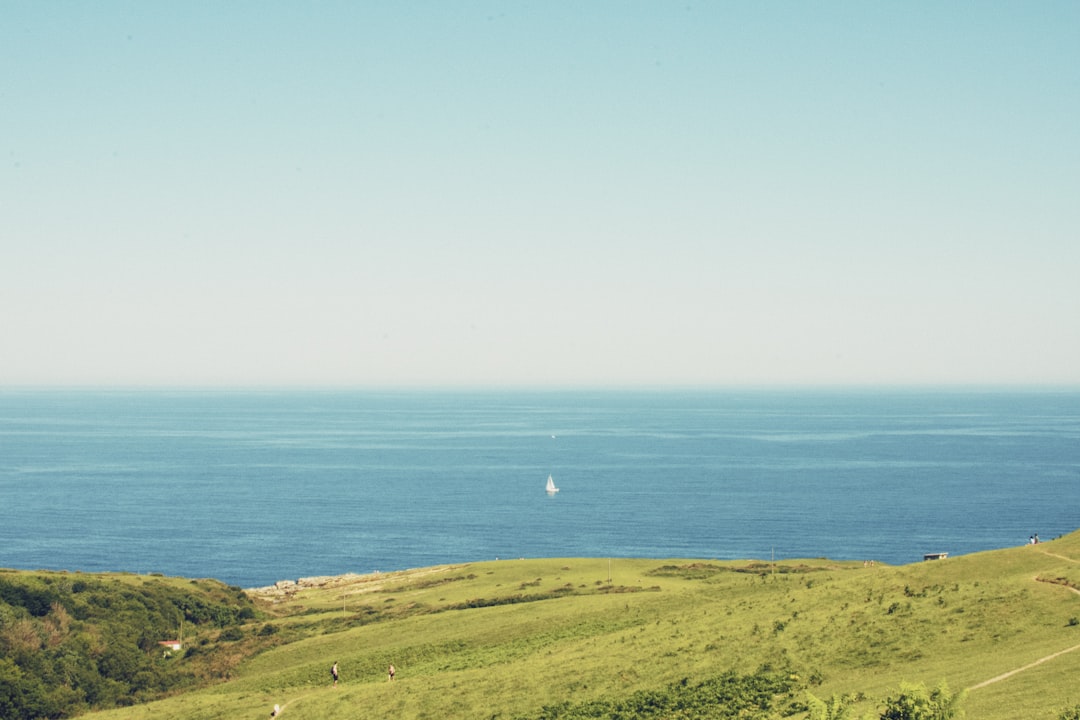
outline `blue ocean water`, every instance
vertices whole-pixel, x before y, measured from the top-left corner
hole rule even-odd
[[[314,575],[392,570],[446,563],[511,557],[792,558],[872,559],[894,564],[919,561],[925,551],[961,554],[1024,543],[1033,532],[1047,540],[1080,527],[1080,392],[868,391],[447,392],[275,391],[10,391],[0,392],[0,567],[130,571],[217,578],[245,588]],[[562,490],[552,497],[543,491],[549,473]]]

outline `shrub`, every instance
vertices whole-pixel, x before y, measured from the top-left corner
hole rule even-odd
[[[1059,720],[1080,720],[1080,704],[1073,707],[1062,711],[1059,716]]]
[[[851,709],[850,704],[851,700],[850,696],[841,696],[833,695],[828,702],[822,700],[807,691],[809,715],[806,720],[847,720],[850,716]]]
[[[886,702],[886,709],[880,716],[880,720],[949,720],[960,717],[959,705],[965,694],[953,695],[948,691],[947,685],[943,683],[930,692],[924,685],[901,684],[898,695],[889,697]]]
[[[220,633],[219,639],[225,641],[238,641],[243,639],[244,635],[243,630],[238,627],[233,626],[225,629]]]
[[[781,701],[791,691],[791,680],[788,675],[771,672],[763,667],[754,675],[740,676],[733,673],[713,677],[696,684],[685,678],[662,689],[639,691],[622,698],[602,698],[575,704],[567,702],[553,706],[546,706],[536,715],[518,716],[518,720],[590,720],[605,718],[634,718],[638,720],[669,718],[709,718],[713,720],[762,720],[776,716]]]

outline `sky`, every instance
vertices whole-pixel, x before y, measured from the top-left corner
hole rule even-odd
[[[0,2],[0,386],[349,386],[354,387],[980,385],[1080,386],[1080,2],[563,2]]]

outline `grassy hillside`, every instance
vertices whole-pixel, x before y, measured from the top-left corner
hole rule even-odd
[[[285,717],[321,719],[348,717],[411,719],[569,717],[591,703],[648,703],[737,675],[777,678],[772,716],[802,716],[807,690],[818,697],[851,696],[856,717],[877,717],[884,700],[903,683],[945,684],[955,693],[967,690],[962,706],[969,719],[1055,718],[1080,700],[1080,566],[1080,532],[1046,543],[898,567],[826,561],[740,562],[577,559],[496,561],[338,579],[283,595],[256,594],[261,617],[248,623],[234,641],[256,654],[230,670],[228,681],[149,704],[89,714],[99,720],[143,718],[266,718],[276,702]],[[341,670],[341,686],[332,689],[328,668],[336,660]],[[399,672],[391,683],[385,671],[392,662]]]

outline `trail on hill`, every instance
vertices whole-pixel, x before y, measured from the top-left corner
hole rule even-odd
[[[975,690],[1006,679],[1014,675],[1035,667],[1043,663],[1056,658],[1060,656],[1080,649],[1080,644],[1078,644],[1038,659],[1033,662],[1021,667],[1012,670],[967,688],[970,690]],[[1039,551],[1046,555],[1070,562],[1075,563],[1080,562],[1072,558],[1054,553],[1052,553],[1040,548]],[[1073,593],[1080,594],[1080,591],[1069,585],[1061,585]],[[1033,578],[1037,582],[1045,582],[1037,576]]]
[[[1050,552],[1039,547],[1039,551],[1045,555],[1076,564],[1080,564],[1080,561],[1077,560],[1070,557]],[[1080,590],[1067,583],[1042,579],[1038,574],[1034,578],[1036,582],[1049,582],[1053,584],[1059,584],[1076,594],[1080,594]]]
[[[1035,576],[1033,579],[1037,582],[1041,582],[1054,585],[1057,585],[1066,589],[1076,594],[1080,595],[1080,590],[1070,585],[1065,584],[1054,580],[1050,580],[1044,579],[1039,576]]]
[[[308,692],[291,699],[280,705],[276,716],[283,715],[290,705],[291,705],[310,696],[313,692]]]
[[[1029,664],[1012,670],[990,679],[969,687],[968,690],[975,690],[1006,679],[1016,674],[1027,670],[1065,654],[1080,649],[1080,644],[1073,646],[1036,660]]]
[[[1055,553],[1050,552],[1046,550],[1040,548],[1039,551],[1046,555],[1073,563],[1080,563],[1080,561],[1073,558]]]

